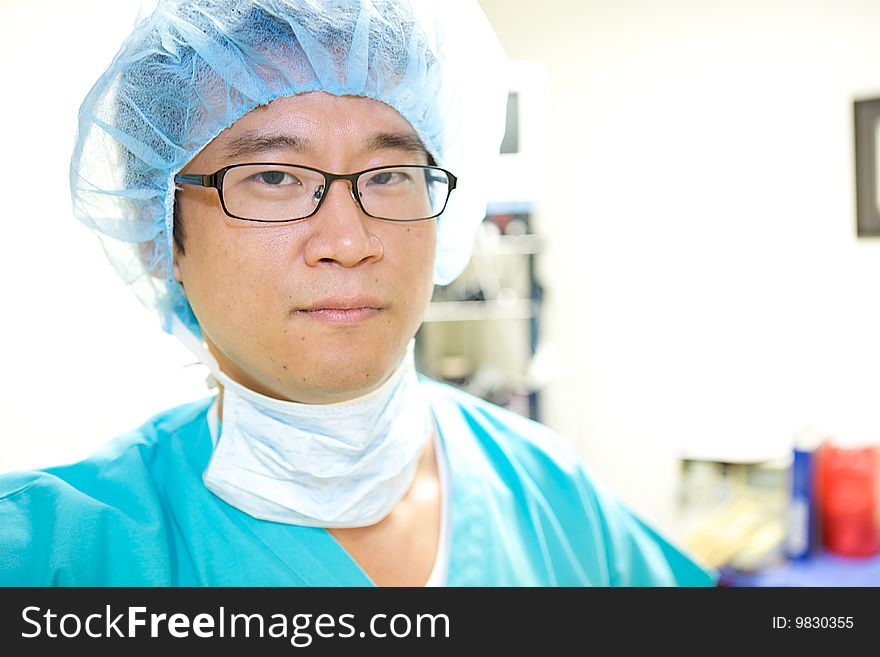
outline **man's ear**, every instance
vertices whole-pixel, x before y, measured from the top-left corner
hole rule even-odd
[[[179,259],[184,256],[184,248],[181,240],[183,239],[182,230],[180,223],[179,202],[177,198],[177,194],[175,191],[175,200],[173,210],[172,247],[172,262],[173,266],[172,273],[174,279],[183,286],[182,277],[179,264]]]
[[[173,276],[176,281],[182,285],[182,278],[180,270],[179,261],[179,250],[176,244],[172,245],[173,254],[172,252],[173,262]]]

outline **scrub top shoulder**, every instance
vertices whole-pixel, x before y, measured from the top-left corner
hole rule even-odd
[[[702,565],[632,512],[613,493],[590,476],[568,441],[550,428],[453,387],[423,378],[424,383],[433,390],[431,397],[453,478],[453,528],[449,584],[478,585],[481,577],[501,586],[713,586],[717,580],[717,572]]]
[[[370,579],[327,530],[258,520],[220,500],[204,487],[201,476],[210,458],[212,446],[207,417],[213,397],[162,412],[136,430],[118,438],[87,459],[75,464],[0,476],[0,586],[372,586]],[[611,494],[592,481],[564,440],[546,427],[459,390],[420,376],[430,402],[449,464],[451,515],[448,586],[632,585],[636,586],[713,585],[716,578],[633,514]]]

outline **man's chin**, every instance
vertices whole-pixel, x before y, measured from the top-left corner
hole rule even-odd
[[[349,401],[368,394],[380,386],[388,377],[376,377],[365,384],[363,379],[353,381],[337,378],[325,381],[316,381],[308,390],[294,389],[289,391],[290,399],[299,403],[314,404],[325,404]]]
[[[392,356],[365,358],[366,351],[353,350],[344,354],[336,353],[333,357],[320,358],[310,357],[307,370],[301,367],[306,364],[300,361],[300,368],[289,367],[282,375],[286,395],[293,401],[304,403],[332,403],[350,400],[367,394],[382,385],[396,368],[398,364]]]

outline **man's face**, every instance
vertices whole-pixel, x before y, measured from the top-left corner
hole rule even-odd
[[[367,217],[353,199],[346,180],[332,183],[318,212],[310,218],[282,224],[259,224],[229,217],[223,212],[216,189],[188,186],[178,193],[177,202],[185,236],[183,253],[175,252],[175,277],[182,283],[209,346],[224,372],[247,387],[273,397],[305,403],[327,403],[355,398],[379,386],[396,366],[417,329],[431,295],[436,233],[435,221],[395,222]],[[250,162],[271,162],[307,165],[333,173],[350,173],[377,166],[428,163],[411,126],[393,108],[371,99],[315,93],[283,98],[248,113],[210,143],[183,169],[183,173],[210,173],[228,165]],[[315,310],[314,308],[367,307],[361,311]]]

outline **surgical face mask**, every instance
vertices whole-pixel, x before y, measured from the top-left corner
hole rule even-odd
[[[201,360],[224,387],[221,431],[203,478],[206,487],[229,504],[257,518],[282,523],[329,528],[363,527],[380,521],[388,515],[410,488],[421,456],[434,429],[429,404],[417,380],[414,362],[414,340],[410,341],[405,356],[388,379],[374,391],[350,401],[315,405],[277,400],[252,391],[228,377],[202,343],[179,322],[172,331]]]

